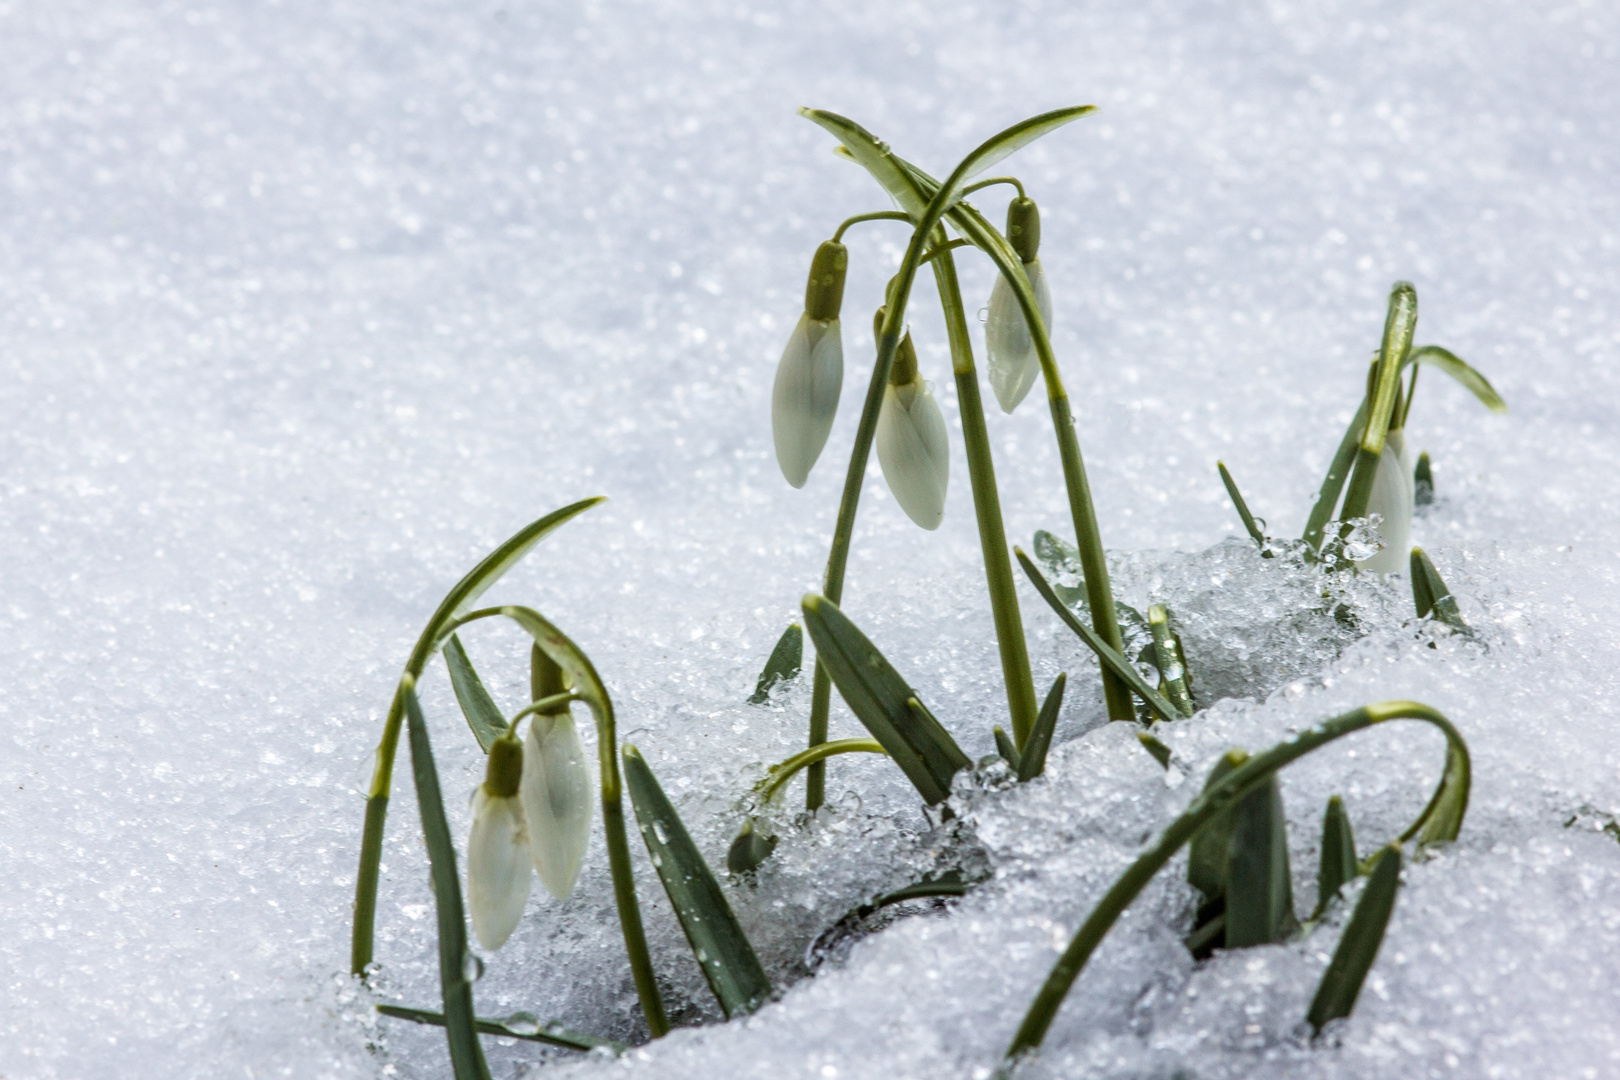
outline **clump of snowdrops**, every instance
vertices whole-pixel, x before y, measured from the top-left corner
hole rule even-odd
[[[887,755],[928,803],[948,817],[953,778],[974,765],[918,694],[840,606],[862,483],[873,447],[896,503],[922,529],[940,526],[949,478],[948,426],[915,350],[905,317],[919,273],[932,273],[944,319],[1008,715],[993,731],[999,755],[1020,783],[1041,776],[1069,677],[1061,673],[1043,696],[1034,687],[1011,564],[1015,558],[1043,600],[1098,658],[1105,709],[1112,720],[1140,725],[1141,746],[1168,769],[1172,754],[1154,730],[1193,718],[1199,705],[1172,611],[1154,604],[1145,615],[1115,602],[1070,405],[1052,345],[1053,295],[1040,259],[1040,208],[1016,176],[980,176],[1023,146],[1092,112],[1088,105],[1037,115],[986,140],[940,182],[846,117],[807,109],[801,113],[838,140],[838,153],[865,168],[896,207],[848,217],[813,255],[802,312],[779,363],[772,395],[773,442],[784,479],[801,488],[823,453],[843,394],[842,314],[852,226],[888,221],[910,231],[909,246],[874,310],[876,354],[850,455],[821,590],[800,603],[815,653],[806,749],[771,769],[752,796],[759,809],[804,774],[806,810],[822,806],[828,760],[849,752]],[[621,1045],[521,1013],[499,1019],[475,1015],[472,991],[483,964],[468,946],[467,921],[485,951],[498,951],[523,919],[535,874],[553,897],[568,897],[579,876],[598,806],[628,967],[652,1038],[670,1030],[643,928],[622,800],[626,789],[652,865],[719,1005],[728,1018],[752,1012],[777,994],[710,868],[637,748],[618,744],[614,706],[589,656],[534,607],[477,605],[480,597],[551,532],[602,500],[590,498],[547,514],[494,550],[451,590],[422,631],[390,704],[368,794],[355,905],[351,970],[363,978],[372,968],[379,865],[398,742],[406,733],[437,915],[441,1000],[439,1009],[378,1006],[388,1016],[444,1026],[456,1080],[487,1077],[480,1032],[588,1051]],[[1153,876],[1185,845],[1189,880],[1202,898],[1186,945],[1194,955],[1288,940],[1311,932],[1354,877],[1369,876],[1306,1016],[1313,1031],[1350,1013],[1395,903],[1403,859],[1456,839],[1468,804],[1471,762],[1461,734],[1445,716],[1418,702],[1383,701],[1325,720],[1261,754],[1233,748],[1213,768],[1203,789],[1097,902],[1019,1020],[1009,1015],[1004,1074],[1037,1049],[1065,996],[1105,933]],[[1327,571],[1410,572],[1417,615],[1468,634],[1449,589],[1421,550],[1406,551],[1414,505],[1433,495],[1427,454],[1415,468],[1407,456],[1406,427],[1420,366],[1438,366],[1496,411],[1504,406],[1484,377],[1440,346],[1412,347],[1417,296],[1398,282],[1364,395],[1295,546],[1269,539],[1223,466],[1219,472],[1263,558],[1294,549]],[[1423,812],[1403,833],[1362,858],[1344,804],[1335,796],[1324,811],[1317,906],[1303,921],[1295,912],[1278,773],[1288,764],[1334,740],[1397,718],[1428,722],[1447,738],[1444,774]],[[1072,542],[1042,531],[1034,540],[1038,564],[1005,538],[976,362],[954,259],[971,248],[997,268],[984,328],[989,382],[999,407],[1011,413],[1043,384],[1067,494]],[[416,684],[440,654],[471,734],[488,757],[486,777],[473,796],[464,888]],[[487,693],[457,631],[490,618],[513,623],[530,637],[531,703],[507,718]],[[763,703],[802,668],[803,630],[792,624],[769,656],[751,702]],[[726,855],[727,871],[743,884],[779,843],[750,815]],[[906,899],[961,895],[973,882],[950,872],[876,899],[848,918]],[[872,737],[828,741],[828,715],[834,686]],[[1001,230],[968,198],[999,187],[1012,189]],[[575,705],[595,723],[598,753],[594,777],[576,728]],[[1128,658],[1122,622],[1143,650]]]

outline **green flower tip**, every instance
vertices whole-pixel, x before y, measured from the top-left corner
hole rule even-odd
[[[523,767],[523,745],[509,729],[491,744],[487,761],[484,789],[491,798],[510,798],[518,793]]]

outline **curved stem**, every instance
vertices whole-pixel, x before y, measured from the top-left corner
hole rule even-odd
[[[588,700],[577,692],[565,692],[546,697],[534,702],[515,713],[509,722],[509,727],[513,729],[521,718],[533,715],[556,713],[573,702]]]
[[[965,187],[962,192],[962,198],[979,190],[998,184],[1008,184],[1014,186],[1017,190],[1019,198],[1027,198],[1024,187],[1017,178],[1010,176],[1000,176],[979,181]]]
[[[760,805],[768,803],[802,770],[820,763],[829,757],[845,753],[860,752],[886,754],[886,750],[876,740],[868,738],[853,738],[821,743],[801,751],[770,769],[767,777],[758,787]]]
[[[653,1038],[664,1036],[670,1027],[656,982],[639,907],[625,824],[614,709],[595,667],[576,644],[534,609],[513,605],[480,609],[459,618],[447,628],[446,634],[479,619],[503,616],[517,623],[573,679],[574,693],[590,707],[597,728],[602,812],[614,895],[627,955],[646,1023]]]
[[[937,229],[944,240],[940,223],[946,212],[950,183],[935,192],[916,224],[904,258],[891,283],[885,307],[885,317],[877,335],[877,354],[850,458],[824,577],[822,594],[836,605],[842,603],[842,589],[857,509],[886,385],[905,324],[906,307],[922,259]],[[826,742],[831,689],[828,671],[818,656],[813,680],[809,746]],[[818,763],[807,776],[806,808],[813,812],[824,802],[825,767]],[[950,178],[956,181],[969,163],[965,161]]]
[[[931,248],[923,258],[923,263],[929,263],[958,248],[971,246],[971,242],[965,239],[957,238]]]
[[[1038,707],[1001,511],[997,483],[968,328],[953,257],[947,252],[933,266],[947,329],[981,549],[1014,740],[1019,749],[1024,748],[1034,724]]]
[[[897,220],[909,223],[911,220],[910,216],[900,211],[876,211],[853,216],[842,222],[832,237],[833,242],[840,242],[845,231],[854,224],[873,221]]]
[[[1466,806],[1471,777],[1471,765],[1466,745],[1452,723],[1430,706],[1408,701],[1390,701],[1367,706],[1322,722],[1244,763],[1197,797],[1111,887],[1077,931],[1039,991],[1007,1051],[1000,1075],[1006,1076],[1018,1059],[1039,1046],[1067,993],[1102,938],[1151,879],[1206,822],[1232,806],[1274,772],[1334,740],[1393,718],[1423,720],[1441,729],[1448,741],[1447,765],[1435,793],[1419,817],[1398,839],[1402,843],[1423,830],[1420,845],[1454,838]],[[1448,799],[1455,804],[1455,817],[1443,818],[1439,812]]]

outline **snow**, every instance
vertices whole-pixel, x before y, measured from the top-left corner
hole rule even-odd
[[[528,520],[590,493],[612,498],[553,536],[490,597],[538,604],[591,654],[619,705],[621,737],[639,744],[717,867],[754,779],[803,742],[808,679],[766,708],[742,704],[778,633],[819,579],[872,347],[866,317],[905,240],[892,223],[851,230],[844,407],[804,491],[783,483],[771,453],[769,392],[812,252],[843,217],[887,202],[794,107],[846,112],[935,172],[1003,125],[1056,105],[1094,101],[1100,111],[1009,161],[1041,205],[1056,335],[1121,599],[1185,618],[1191,670],[1227,698],[1166,732],[1176,767],[1163,773],[1122,725],[1101,726],[1096,668],[1027,587],[1020,590],[1039,686],[1067,669],[1071,688],[1044,780],[962,779],[955,826],[937,830],[892,765],[852,754],[829,766],[829,811],[800,822],[791,791],[772,819],[783,841],[756,881],[727,887],[783,997],[750,1019],[723,1024],[643,859],[640,882],[657,969],[681,1030],[618,1061],[486,1041],[495,1076],[987,1077],[1068,932],[1229,745],[1261,749],[1325,716],[1384,697],[1425,700],[1455,720],[1474,750],[1474,799],[1458,845],[1408,871],[1386,942],[1353,1018],[1313,1046],[1297,1030],[1343,917],[1305,941],[1192,960],[1179,943],[1192,903],[1174,864],[1139,898],[1078,981],[1029,1077],[1600,1077],[1620,1073],[1620,843],[1620,711],[1616,707],[1620,309],[1620,14],[1606,4],[1548,3],[993,4],[169,2],[0,0],[0,626],[12,646],[0,659],[0,1076],[447,1076],[442,1033],[373,1016],[372,1001],[436,1002],[431,897],[407,773],[397,775],[379,913],[377,990],[345,977],[364,778],[394,680],[427,614],[465,568]],[[1326,620],[1303,572],[1252,557],[1213,467],[1225,459],[1257,515],[1294,535],[1350,412],[1395,278],[1417,285],[1420,342],[1443,343],[1487,373],[1513,411],[1496,419],[1439,374],[1425,374],[1408,433],[1434,457],[1438,501],[1413,527],[1480,633],[1473,643],[1413,624],[1402,581],[1344,585],[1357,632]],[[951,427],[954,483],[937,534],[912,527],[871,471],[844,604],[975,758],[988,753],[1002,700],[942,328],[927,288],[912,311],[914,335]],[[598,834],[572,900],[541,897],[475,989],[482,1014],[524,1011],[600,1034],[641,1041]],[[1314,897],[1315,835],[1326,796],[1342,793],[1364,849],[1401,829],[1439,774],[1441,740],[1417,724],[1390,724],[1312,756],[1283,775],[1301,906]],[[1069,527],[1050,424],[1036,401],[989,419],[1011,543]],[[805,946],[871,894],[964,861],[993,875],[945,915],[901,918],[802,976]],[[423,687],[447,794],[471,791],[482,763],[440,673]],[[525,688],[521,641],[481,627],[467,645],[508,710]],[[962,257],[966,295],[988,299],[988,265]],[[833,735],[862,733],[839,705]]]

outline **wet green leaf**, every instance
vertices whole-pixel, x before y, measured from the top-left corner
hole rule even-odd
[[[437,923],[440,983],[449,1049],[455,1080],[489,1080],[488,1068],[476,1034],[471,983],[467,974],[472,955],[468,947],[465,916],[454,850],[426,725],[414,691],[414,682],[408,675],[404,693],[412,772],[429,860]]]
[[[1402,861],[1400,847],[1392,844],[1378,853],[1371,878],[1356,905],[1310,1007],[1307,1018],[1314,1031],[1319,1032],[1329,1021],[1350,1015],[1382,942],[1395,903]]]
[[[491,744],[507,729],[507,722],[483,685],[457,635],[452,634],[442,650],[457,701],[468,724],[484,752],[488,754]]]
[[[1419,507],[1432,505],[1434,501],[1434,485],[1430,455],[1425,451],[1419,455],[1414,471],[1414,506]]]
[[[622,749],[626,787],[630,793],[639,827],[652,861],[704,975],[728,1018],[753,1012],[771,998],[773,988],[719,886],[644,758],[632,743]]]
[[[820,659],[849,707],[905,773],[928,804],[937,804],[949,796],[952,776],[972,764],[953,739],[921,703],[913,690],[865,635],[830,600],[811,593],[802,602],[806,624]]]
[[[1059,673],[1047,694],[1022,754],[1022,761],[1017,764],[1019,782],[1026,782],[1042,774],[1066,687],[1066,673]]]
[[[1252,514],[1224,463],[1217,462],[1219,474],[1247,532],[1256,543],[1263,557],[1272,558],[1274,554],[1268,549],[1267,540],[1259,524]]]
[[[799,624],[791,623],[780,637],[759,676],[755,690],[748,700],[749,704],[762,704],[769,700],[771,691],[778,685],[796,677],[801,672],[803,653],[803,632]]]
[[[538,1021],[532,1014],[519,1013],[500,1019],[476,1018],[473,1025],[478,1032],[529,1041],[586,1052],[602,1047],[609,1049],[615,1054],[623,1053],[628,1047],[612,1040],[570,1030],[557,1023]],[[425,1025],[444,1026],[445,1020],[443,1013],[386,1004],[380,1004],[375,1007],[380,1014]]]
[[[779,839],[775,836],[763,834],[758,831],[754,819],[748,818],[728,849],[727,868],[733,873],[739,874],[756,869],[767,859],[774,850]]]
[[[1318,902],[1311,919],[1318,919],[1346,883],[1358,876],[1358,864],[1352,827],[1340,797],[1335,795],[1328,800],[1323,823],[1318,880]]]
[[[1144,731],[1140,731],[1136,734],[1140,742],[1161,767],[1168,770],[1171,762],[1171,752],[1169,747],[1154,736]]]
[[[1154,663],[1161,675],[1159,689],[1184,718],[1191,717],[1196,710],[1191,696],[1190,678],[1179,637],[1171,626],[1167,609],[1161,605],[1151,605],[1148,614],[1148,625],[1153,638],[1152,647]]]
[[[1407,358],[1407,363],[1436,367],[1453,378],[1467,389],[1492,412],[1501,414],[1508,411],[1505,403],[1486,378],[1450,351],[1435,345],[1425,345],[1412,350]]]
[[[1278,779],[1273,772],[1238,802],[1233,813],[1227,873],[1224,948],[1241,948],[1284,941],[1300,926],[1294,913],[1285,816]]]
[[[1409,566],[1416,616],[1422,618],[1432,615],[1434,619],[1461,633],[1472,635],[1472,629],[1461,616],[1455,598],[1422,548],[1414,547],[1410,555]]]
[[[1321,548],[1323,530],[1327,522],[1332,519],[1357,452],[1365,420],[1367,405],[1363,399],[1339,444],[1319,490],[1318,496],[1308,516],[1303,538],[1313,551]]]
[[[1002,727],[998,725],[993,728],[993,735],[998,754],[1009,764],[1016,773],[1019,768],[1022,756],[1014,744],[1012,739]]]

